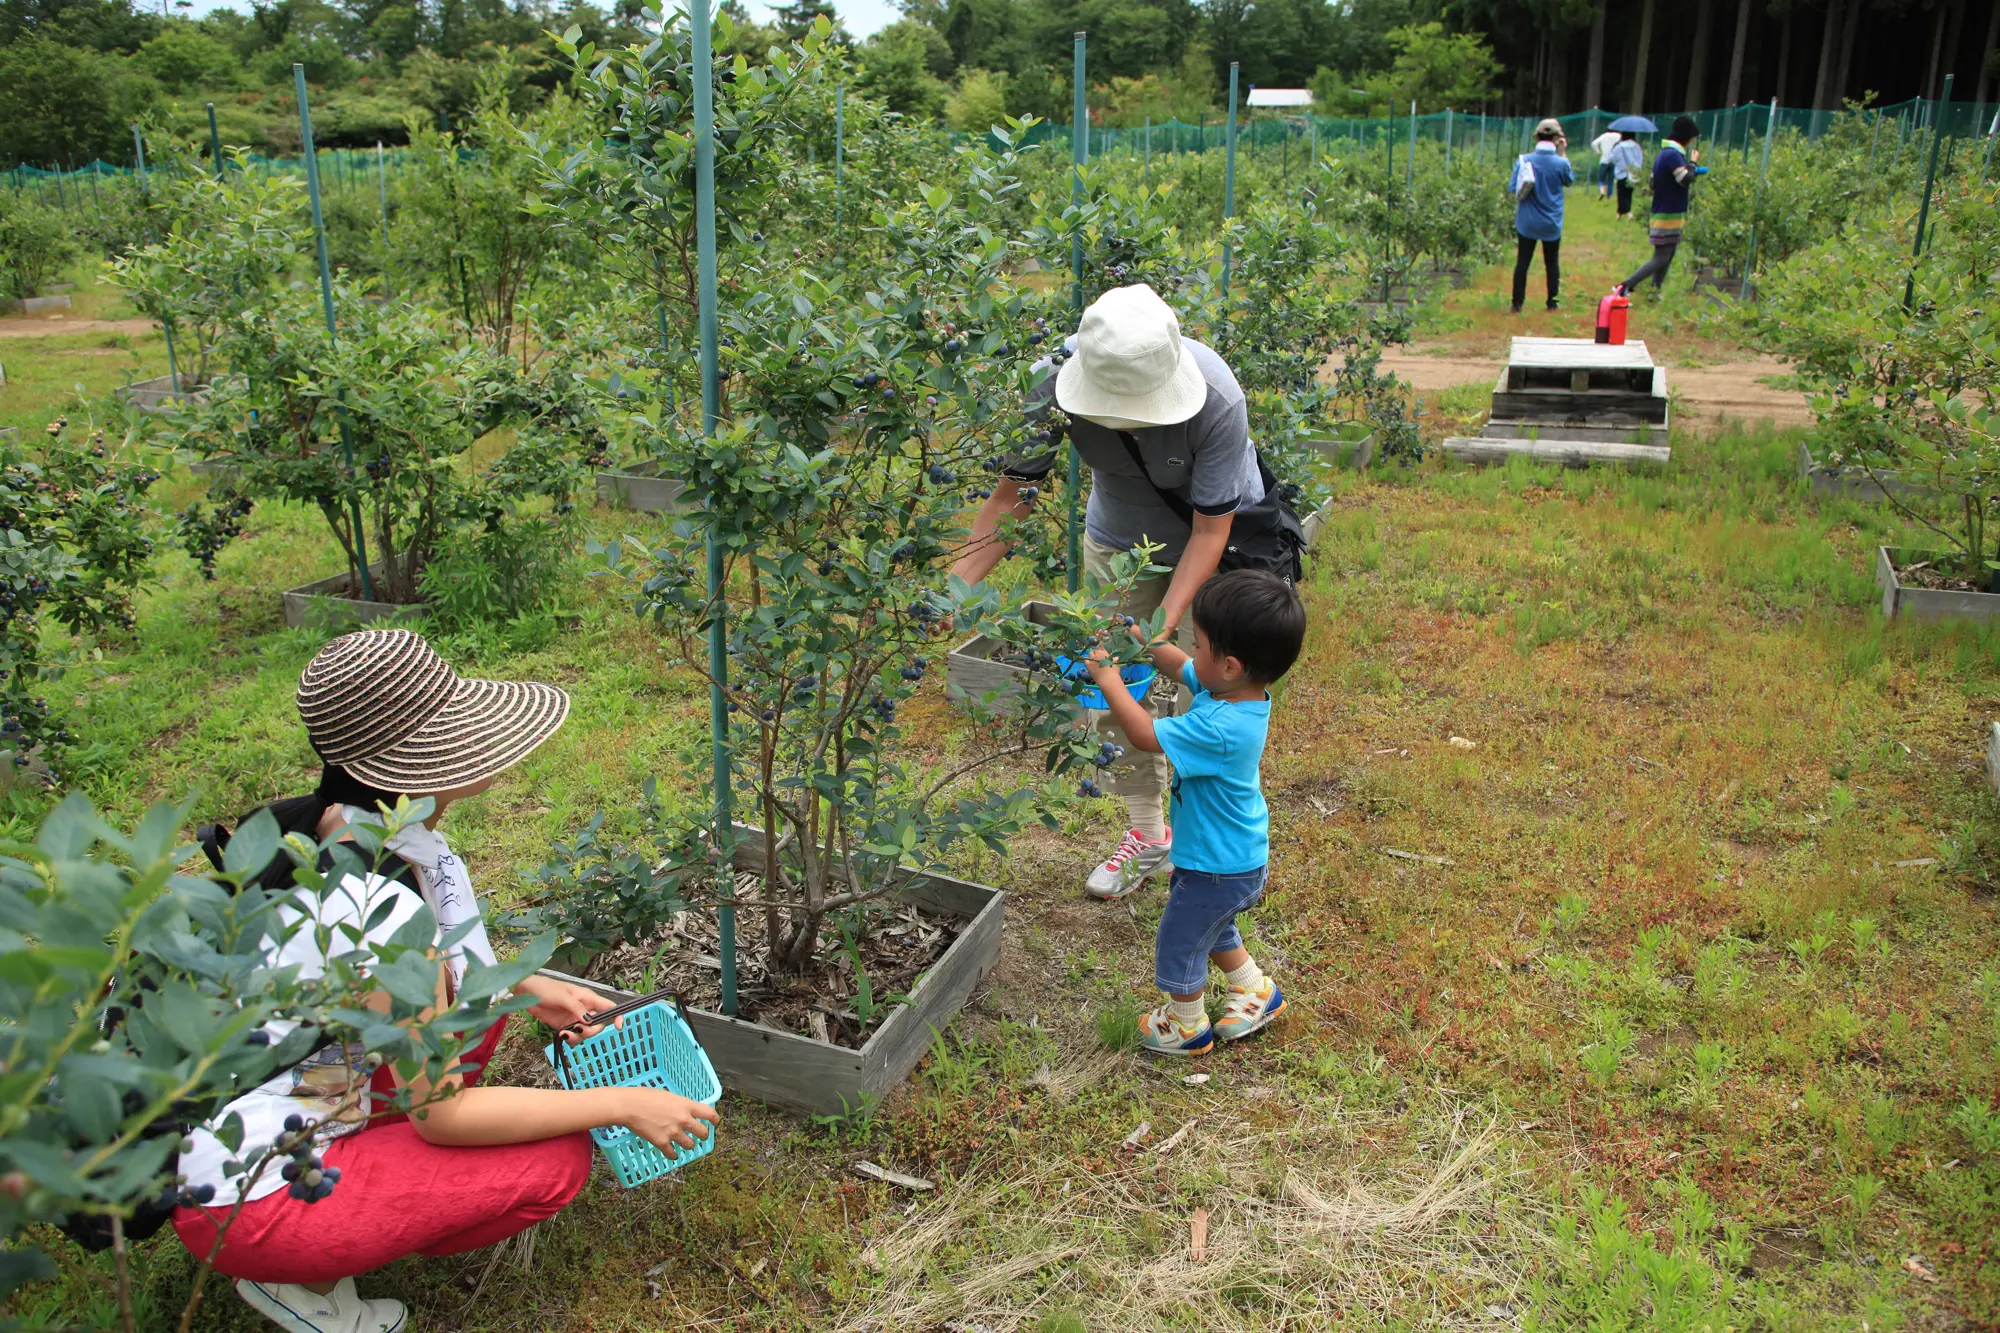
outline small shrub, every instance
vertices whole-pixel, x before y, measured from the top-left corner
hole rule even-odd
[[[48,283],[57,277],[79,253],[71,227],[60,212],[15,193],[0,196],[0,299],[28,298],[40,294]]]

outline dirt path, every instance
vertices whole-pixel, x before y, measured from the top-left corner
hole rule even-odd
[[[1812,415],[1803,397],[1797,390],[1778,388],[1764,381],[1787,373],[1788,366],[1772,357],[1763,357],[1692,367],[1668,367],[1668,384],[1684,404],[1683,418],[1712,423],[1726,417],[1745,422],[1766,420],[1781,426],[1812,424]],[[1429,355],[1420,344],[1383,357],[1381,370],[1394,373],[1421,393],[1474,383],[1490,387],[1503,369],[1505,361],[1456,355]]]
[[[152,320],[144,318],[116,319],[79,319],[56,316],[14,317],[0,319],[0,338],[23,338],[120,333],[137,336],[156,332],[157,326]]]

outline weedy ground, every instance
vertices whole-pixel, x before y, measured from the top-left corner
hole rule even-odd
[[[2000,632],[1883,622],[1870,575],[1874,547],[1903,531],[1893,512],[1808,497],[1795,477],[1796,434],[1733,426],[1679,437],[1663,474],[1417,468],[1343,479],[1311,569],[1308,655],[1280,689],[1265,774],[1274,820],[1273,885],[1250,942],[1292,997],[1292,1013],[1259,1038],[1194,1061],[1150,1062],[1127,1050],[1163,889],[1110,905],[1084,900],[1079,881],[1120,829],[1110,802],[1067,799],[1058,823],[964,869],[1010,891],[1006,947],[997,971],[908,1084],[881,1106],[810,1121],[726,1097],[721,1147],[687,1173],[627,1194],[604,1174],[526,1247],[393,1265],[361,1286],[409,1300],[419,1329],[610,1330],[1756,1329],[1780,1332],[1992,1328],[2000,1314],[2000,978],[1995,801],[1981,769],[1986,725],[2000,710]],[[131,640],[107,642],[56,691],[85,745],[82,785],[114,811],[196,791],[196,816],[227,816],[311,780],[291,690],[319,638],[279,627],[277,590],[332,570],[312,517],[262,506],[210,585],[172,559]],[[548,847],[596,811],[628,812],[648,774],[686,791],[703,780],[677,758],[705,724],[705,695],[634,622],[611,581],[576,578],[567,590],[574,628],[520,624],[445,645],[467,670],[561,682],[576,699],[568,727],[484,798],[452,810],[447,827],[491,898],[511,901]],[[109,1265],[61,1251],[65,1274],[13,1302],[31,1327],[110,1322]],[[159,1328],[186,1296],[192,1264],[169,1238],[136,1258],[141,1312]],[[934,692],[907,711],[923,746],[951,745],[955,715]],[[920,1196],[851,1176],[859,1157],[937,1182]],[[248,1331],[256,1322],[223,1291],[201,1310],[199,1328]],[[1490,299],[1498,270],[1442,303],[1443,316]],[[598,534],[649,530],[653,519],[598,511]],[[524,1033],[506,1053],[515,1070],[539,1059]],[[16,796],[9,820],[25,832],[39,807]],[[1712,319],[1671,294],[1661,317]]]

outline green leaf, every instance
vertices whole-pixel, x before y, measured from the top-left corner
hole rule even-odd
[[[279,853],[281,833],[275,817],[267,808],[258,810],[234,832],[224,850],[224,869],[227,874],[244,878],[253,877],[267,867]]]

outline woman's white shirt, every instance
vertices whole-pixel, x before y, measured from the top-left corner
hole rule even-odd
[[[216,1188],[210,1207],[231,1205],[240,1197],[260,1199],[284,1187],[279,1160],[270,1161],[246,1188],[243,1174],[229,1175],[225,1166],[233,1161],[255,1164],[281,1136],[285,1120],[294,1114],[321,1124],[315,1139],[322,1143],[362,1129],[369,1110],[365,1097],[357,1105],[341,1108],[356,1084],[371,1079],[361,1051],[334,1043],[230,1102],[215,1120],[191,1133],[193,1147],[180,1153],[179,1166],[190,1188],[206,1184]],[[386,942],[426,905],[422,896],[394,880],[349,875],[322,896],[302,888],[278,913],[287,937],[265,942],[272,967],[296,966],[304,979],[324,976],[328,948],[337,957],[360,951],[372,962],[369,946]],[[233,1154],[212,1131],[233,1111],[244,1126],[241,1147]],[[275,1021],[266,1027],[276,1041],[291,1031],[295,1024]],[[370,915],[386,902],[390,904],[381,921],[362,933]]]

